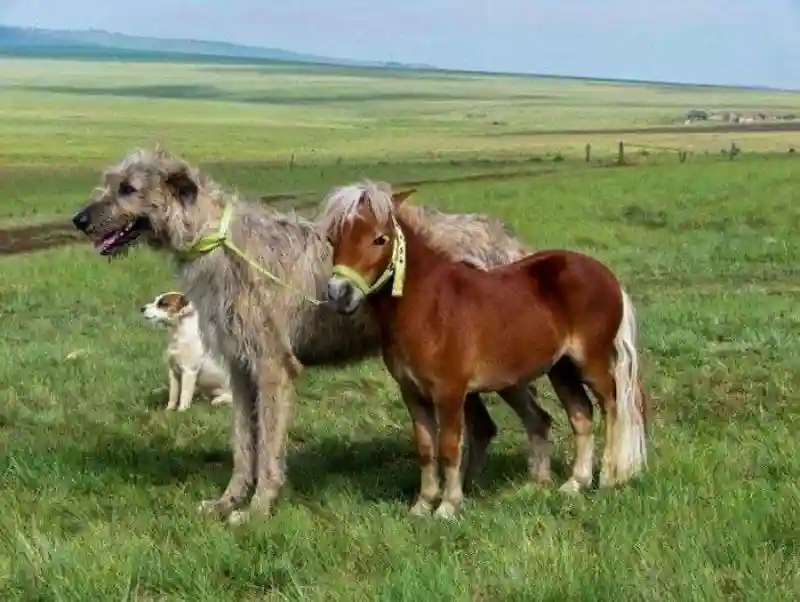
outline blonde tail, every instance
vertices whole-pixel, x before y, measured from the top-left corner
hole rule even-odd
[[[607,460],[602,468],[600,486],[609,486],[627,481],[642,471],[646,466],[646,418],[643,413],[645,400],[636,398],[640,394],[638,352],[636,347],[637,329],[634,307],[628,294],[622,289],[623,313],[621,322],[614,341],[616,354],[613,372],[616,388],[616,418],[610,428],[609,439],[605,445],[610,448],[604,455]]]

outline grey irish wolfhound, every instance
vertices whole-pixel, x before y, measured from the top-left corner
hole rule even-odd
[[[253,515],[268,513],[285,480],[285,447],[293,410],[293,382],[304,365],[333,365],[356,361],[378,353],[380,337],[369,310],[345,317],[313,299],[321,298],[332,267],[330,247],[312,223],[293,214],[281,214],[259,202],[248,202],[225,190],[186,161],[160,148],[136,150],[104,173],[100,186],[94,190],[88,204],[72,218],[76,228],[86,233],[103,256],[121,255],[139,240],[173,258],[183,291],[197,308],[204,339],[213,353],[229,366],[233,398],[233,472],[221,498],[202,502],[200,512],[227,518],[234,525]],[[453,256],[479,267],[506,263],[520,258],[526,251],[500,221],[479,214],[453,215],[418,206],[417,210],[441,243],[452,248]],[[467,403],[468,476],[478,473],[496,428],[479,396],[473,394]],[[523,422],[533,447],[546,439],[551,417],[535,403],[534,390],[523,387],[503,397]],[[227,239],[245,254],[246,260],[229,248],[217,248],[188,257],[187,252],[203,237],[217,233],[228,205],[231,209]],[[388,184],[360,183],[364,194],[391,194]],[[549,473],[530,465],[533,478]],[[280,279],[278,284],[263,274],[263,268]],[[254,490],[248,509],[242,508],[253,486]]]

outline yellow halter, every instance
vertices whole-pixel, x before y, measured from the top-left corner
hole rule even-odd
[[[231,204],[227,204],[224,208],[217,233],[201,237],[188,248],[178,253],[178,259],[187,262],[192,261],[202,255],[210,252],[219,247],[223,247],[237,255],[254,269],[274,282],[314,305],[321,305],[325,303],[310,297],[284,282],[278,277],[246,257],[242,250],[233,243],[228,236],[233,214],[233,208]]]

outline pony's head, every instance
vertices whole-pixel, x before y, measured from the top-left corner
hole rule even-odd
[[[368,295],[378,291],[392,281],[394,295],[401,295],[405,261],[405,240],[396,220],[397,211],[402,204],[415,190],[393,193],[387,184],[364,181],[359,183],[336,189],[327,197],[319,222],[320,228],[332,247],[334,268],[327,287],[328,302],[340,313],[349,314],[355,311]]]

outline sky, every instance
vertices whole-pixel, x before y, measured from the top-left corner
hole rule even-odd
[[[427,63],[444,68],[469,69],[720,84],[800,88],[800,0],[130,0],[0,0],[0,24],[62,29],[98,29],[138,35],[227,41],[341,58]]]

